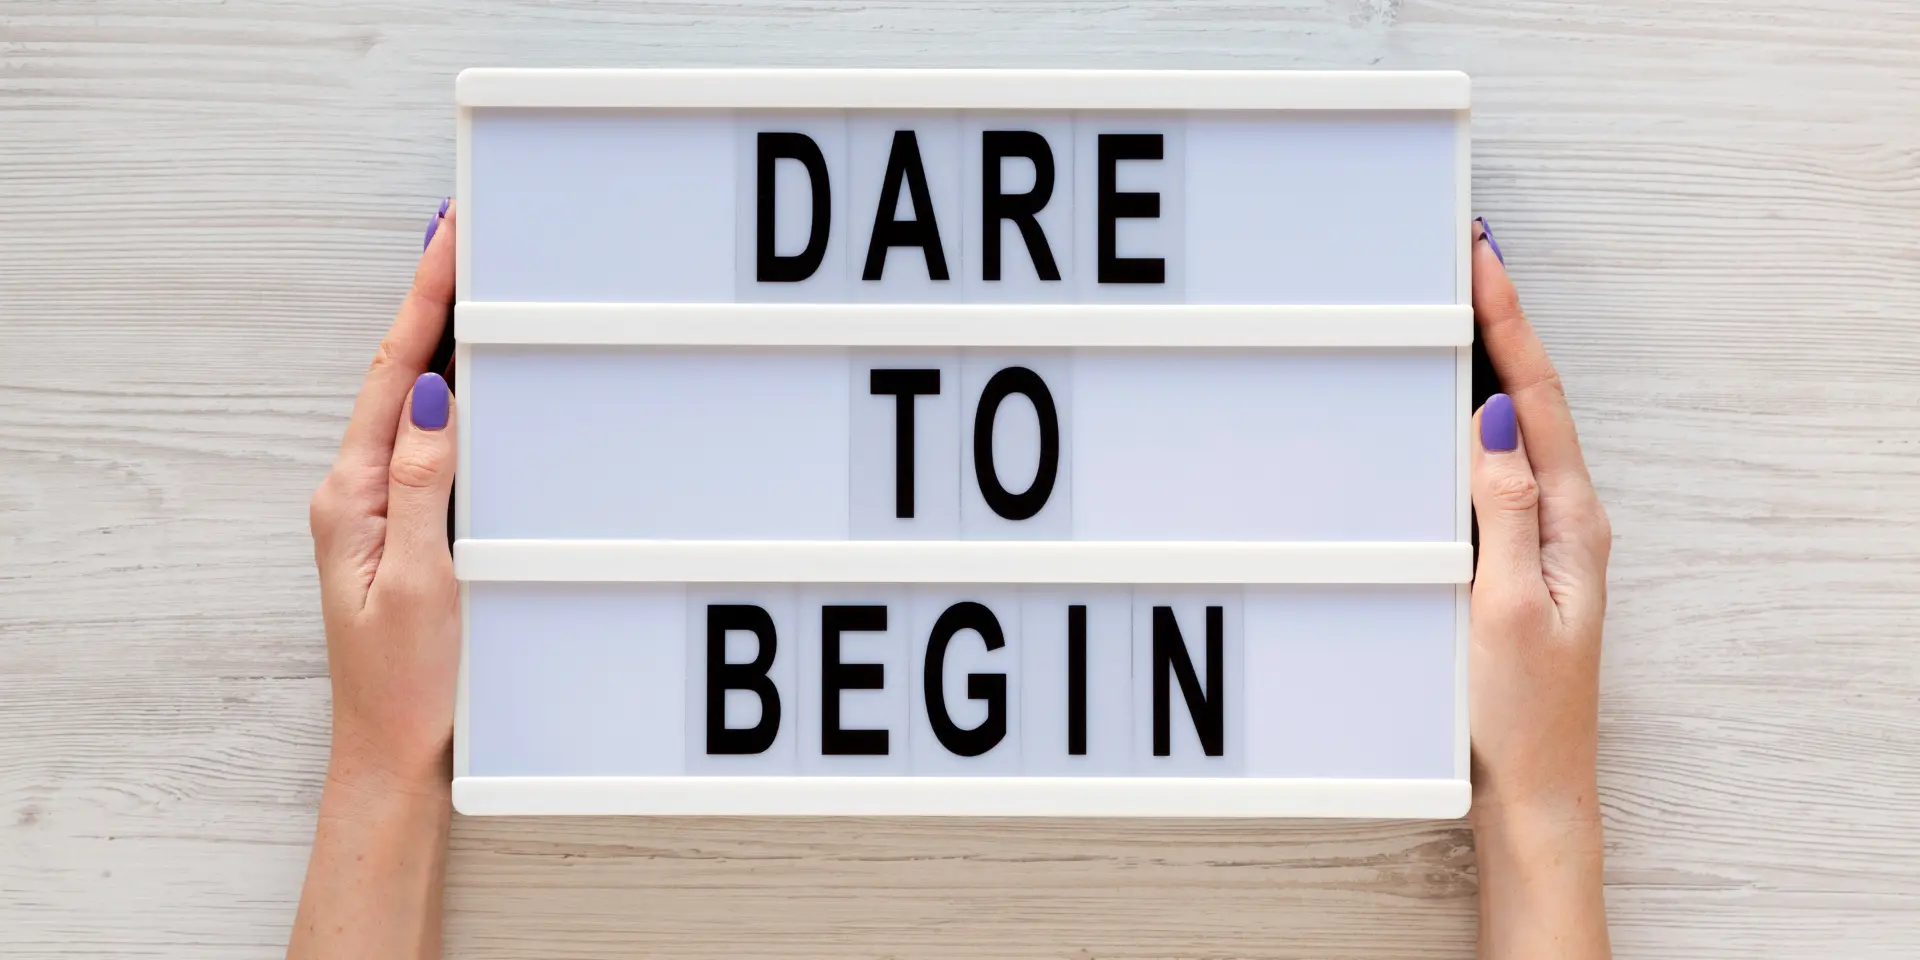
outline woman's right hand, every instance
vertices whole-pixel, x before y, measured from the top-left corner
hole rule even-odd
[[[1470,699],[1474,792],[1472,815],[1481,871],[1481,957],[1607,957],[1610,953],[1604,915],[1601,832],[1596,783],[1598,683],[1611,535],[1609,523],[1589,476],[1559,377],[1523,312],[1498,248],[1478,221],[1473,243],[1473,304],[1480,335],[1506,393],[1489,398],[1475,417],[1471,493],[1481,534],[1471,602]]]
[[[456,289],[454,211],[444,202],[432,221],[412,285],[362,384],[334,466],[313,497],[310,510],[333,695],[332,749],[305,886],[287,953],[288,958],[441,956],[442,887],[450,815],[450,749],[460,648],[459,591],[449,551],[446,519],[456,461],[456,404],[440,372],[429,371]]]

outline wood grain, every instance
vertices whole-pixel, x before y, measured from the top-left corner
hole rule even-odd
[[[1055,0],[327,3],[0,0],[0,955],[230,958],[277,956],[293,912],[327,746],[326,670],[302,507],[328,463],[365,362],[406,281],[427,216],[452,183],[451,77],[464,65],[756,65],[1463,68],[1475,75],[1475,190],[1567,381],[1617,534],[1604,690],[1602,759],[1613,927],[1622,958],[1911,958],[1920,924],[1920,267],[1920,7],[1907,0],[1280,0]],[[1453,823],[461,820],[448,881],[450,956],[1459,957],[1471,955],[1474,877],[1470,834]]]

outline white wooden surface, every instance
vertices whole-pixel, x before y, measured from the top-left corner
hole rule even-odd
[[[355,386],[409,274],[428,215],[452,184],[452,76],[464,65],[752,65],[1461,68],[1475,74],[1475,191],[1567,380],[1617,536],[1601,730],[1611,908],[1622,958],[1911,958],[1920,943],[1920,14],[1912,0],[1279,0],[1079,0],[318,3],[0,0],[0,956],[273,957],[285,940],[312,825],[326,746],[328,685],[303,505],[329,461]],[[1471,953],[1475,880],[1470,832],[1455,823],[483,820],[454,825],[447,953],[464,957],[1462,957]]]

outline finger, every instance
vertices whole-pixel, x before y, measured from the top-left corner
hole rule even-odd
[[[378,477],[388,462],[395,442],[400,411],[416,378],[425,371],[442,332],[454,293],[455,209],[446,201],[437,214],[409,291],[380,347],[356,400],[342,444],[340,462],[358,475]]]
[[[1510,397],[1495,393],[1476,415],[1471,473],[1472,499],[1480,530],[1480,548],[1474,588],[1476,596],[1494,594],[1511,600],[1538,599],[1546,597],[1540,557],[1539,491]]]
[[[1511,397],[1526,437],[1531,462],[1541,481],[1553,493],[1571,484],[1591,485],[1572,418],[1558,374],[1521,307],[1517,292],[1507,273],[1499,251],[1482,220],[1474,222],[1473,264],[1473,311],[1487,354],[1506,393]]]
[[[386,542],[375,581],[377,586],[403,577],[413,586],[451,581],[451,560],[447,538],[446,519],[456,465],[454,398],[444,378],[431,372],[418,376],[396,423],[396,438],[389,468]]]

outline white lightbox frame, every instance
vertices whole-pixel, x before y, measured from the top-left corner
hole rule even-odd
[[[1468,478],[1471,411],[1470,80],[1461,72],[718,69],[468,69],[456,80],[458,244],[456,347],[460,476],[470,475],[471,347],[490,344],[732,346],[1452,348],[1456,354],[1455,471],[1457,508],[1454,540],[1440,543],[1269,543],[990,541],[702,542],[471,539],[467,484],[456,489],[454,566],[462,584],[463,650],[455,717],[453,803],[466,815],[875,815],[1459,818],[1471,804],[1467,700],[1468,584],[1471,572]],[[470,777],[467,582],[500,581],[1254,584],[1455,584],[1453,775],[1452,779],[1348,779],[1200,777],[764,777],[699,775],[664,777]],[[470,299],[473,223],[485,210],[472,197],[472,119],[475,108],[724,111],[738,109],[1084,111],[1424,111],[1452,113],[1455,133],[1455,292],[1453,304],[1406,306],[660,304],[478,302]]]

